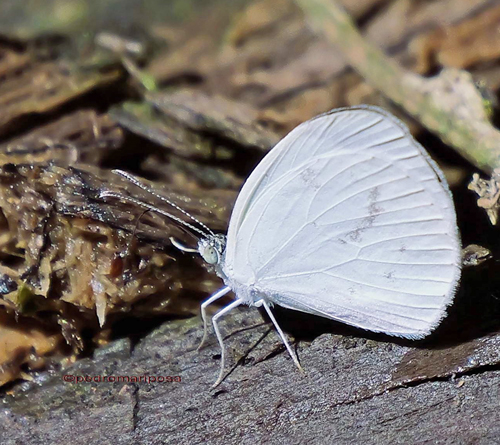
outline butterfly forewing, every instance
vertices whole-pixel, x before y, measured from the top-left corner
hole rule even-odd
[[[410,337],[421,337],[429,333],[442,317],[453,296],[459,273],[460,250],[452,200],[441,173],[398,120],[377,109],[357,108],[338,111],[318,117],[299,126],[280,142],[254,171],[240,193],[230,223],[224,269],[230,285],[240,298],[251,300],[255,293],[283,306],[325,316],[370,330]]]

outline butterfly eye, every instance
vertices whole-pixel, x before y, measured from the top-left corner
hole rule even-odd
[[[220,259],[219,252],[214,247],[209,245],[209,246],[204,247],[200,252],[201,255],[204,260],[209,264],[215,264],[219,263],[219,257]]]

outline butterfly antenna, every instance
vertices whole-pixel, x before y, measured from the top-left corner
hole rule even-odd
[[[207,233],[177,217],[159,208],[138,199],[119,193],[106,190],[104,190],[99,193],[100,198],[112,197],[113,198],[131,203],[135,205],[140,206],[148,210],[155,212],[168,218],[178,223],[182,226],[186,227],[190,229],[194,232],[202,236],[202,237],[206,237]]]
[[[111,171],[121,176],[138,187],[152,195],[176,209],[196,223],[207,232],[203,236],[210,235],[214,235],[214,232],[207,226],[192,215],[171,201],[157,193],[149,187],[140,181],[132,175],[126,172],[121,170],[116,169]]]

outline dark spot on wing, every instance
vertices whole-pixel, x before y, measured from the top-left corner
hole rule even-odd
[[[368,211],[369,215],[362,219],[361,220],[356,228],[347,234],[350,240],[354,242],[360,242],[363,231],[372,227],[375,220],[378,215],[384,211],[384,209],[376,204],[380,194],[378,188],[379,187],[374,187],[370,192],[368,197],[369,201]]]

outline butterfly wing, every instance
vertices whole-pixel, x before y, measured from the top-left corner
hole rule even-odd
[[[240,298],[250,302],[261,296],[282,306],[327,317],[369,330],[415,338],[426,336],[440,321],[453,297],[460,272],[460,248],[452,200],[442,174],[400,122],[380,109],[356,108],[337,111],[318,117],[299,126],[280,142],[259,165],[245,184],[238,198],[230,221],[224,267],[227,282]]]

